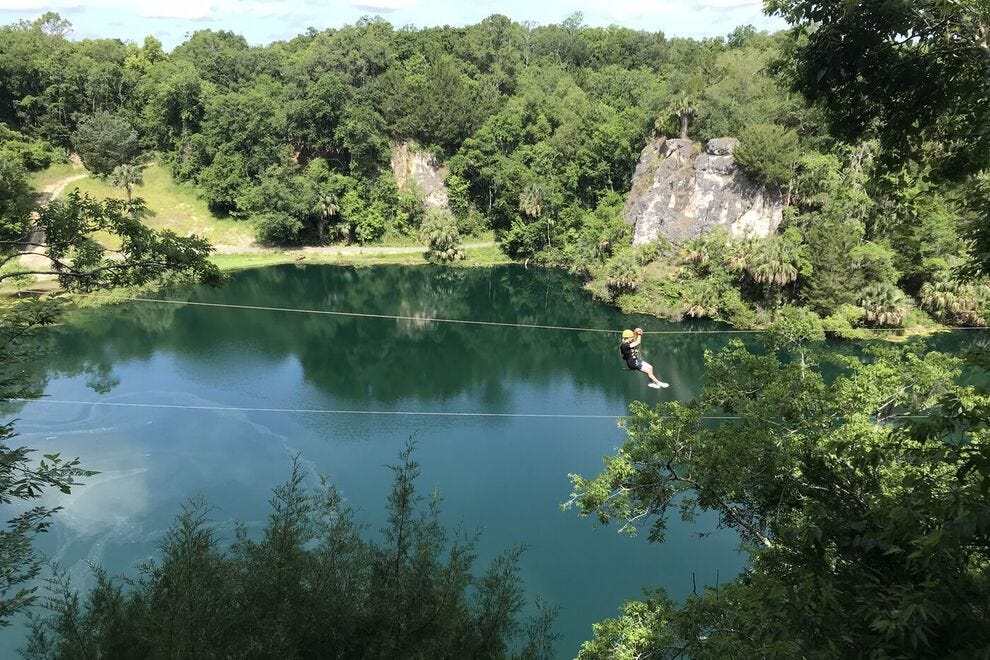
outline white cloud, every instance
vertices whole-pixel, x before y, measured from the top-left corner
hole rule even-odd
[[[410,8],[417,4],[417,0],[351,0],[351,5],[359,9],[371,12],[380,13],[387,13]]]
[[[743,8],[752,9],[762,9],[762,0],[700,0],[696,3],[696,7],[702,9],[739,9]]]
[[[136,4],[136,12],[138,16],[150,18],[202,19],[211,17],[214,11],[214,3],[206,0],[172,0],[168,2],[159,2],[143,1]]]
[[[0,0],[0,11],[42,11],[75,8],[83,6],[82,0]]]
[[[298,15],[302,8],[301,3],[282,0],[174,0],[167,5],[155,0],[142,0],[137,5],[137,15],[148,18],[168,18],[198,20],[210,18],[217,19],[233,16],[242,17],[246,16],[267,18],[274,17],[286,17]]]
[[[645,0],[616,0],[608,4],[607,16],[621,23],[625,23],[634,19],[648,17],[659,17],[663,16],[670,17],[674,15],[686,15],[691,6],[675,0],[669,1]]]

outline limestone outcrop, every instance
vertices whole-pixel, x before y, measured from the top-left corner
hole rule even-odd
[[[425,209],[437,209],[450,210],[448,191],[445,184],[446,170],[435,156],[419,149],[412,142],[392,143],[391,165],[393,173],[400,191],[413,189],[422,197]]]
[[[738,168],[732,153],[738,141],[732,138],[722,138],[709,141],[703,153],[696,143],[688,140],[653,138],[644,148],[632,179],[632,186],[623,211],[625,220],[635,226],[633,245],[651,242],[661,237],[676,243],[706,234],[718,227],[723,227],[734,237],[767,237],[777,230],[783,215],[783,200],[780,194],[757,184]]]

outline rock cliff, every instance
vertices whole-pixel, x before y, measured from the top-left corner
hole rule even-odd
[[[400,192],[413,188],[422,198],[426,209],[440,208],[449,211],[449,198],[445,182],[446,170],[434,155],[418,149],[412,142],[392,143],[391,167]]]
[[[678,242],[705,234],[720,226],[726,228],[733,237],[768,236],[776,231],[782,219],[783,203],[781,196],[755,183],[737,168],[732,152],[738,140],[723,138],[709,141],[703,153],[694,142],[687,140],[656,138],[649,141],[642,153],[632,180],[632,187],[623,211],[625,220],[635,227],[633,243],[639,245],[664,237],[673,242]]]

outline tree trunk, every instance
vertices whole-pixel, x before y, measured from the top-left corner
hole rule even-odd
[[[688,130],[691,117],[690,113],[682,112],[680,115],[680,139],[684,140],[688,139]]]

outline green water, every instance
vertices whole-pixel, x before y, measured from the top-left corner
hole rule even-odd
[[[93,561],[115,572],[131,572],[154,553],[163,533],[184,501],[201,494],[215,505],[213,519],[229,539],[236,519],[257,531],[263,525],[270,489],[288,476],[291,457],[299,453],[312,473],[330,477],[373,530],[380,528],[390,475],[386,468],[411,436],[417,441],[423,492],[438,486],[444,497],[444,521],[484,530],[479,547],[482,562],[514,544],[528,544],[521,568],[530,599],[539,596],[560,607],[558,657],[572,657],[595,621],[615,614],[622,601],[640,596],[642,588],[664,587],[677,599],[696,586],[732,579],[742,566],[734,535],[715,528],[711,516],[687,526],[674,519],[662,546],[625,536],[558,507],[569,496],[568,472],[594,474],[624,436],[612,419],[355,415],[98,406],[33,402],[19,410],[21,441],[27,446],[77,457],[102,473],[57,502],[65,507],[42,546],[83,586]],[[87,312],[55,333],[45,394],[51,399],[211,407],[623,415],[630,400],[690,399],[699,391],[704,351],[725,345],[729,336],[703,334],[647,337],[644,353],[672,388],[659,392],[646,388],[646,378],[624,370],[614,335],[152,304],[132,304]],[[619,329],[638,324],[649,330],[701,328],[628,317],[594,302],[563,274],[522,268],[460,269],[393,267],[361,268],[286,266],[238,272],[223,289],[172,292],[171,297],[224,303]],[[0,649],[15,649],[22,628],[4,630]]]

